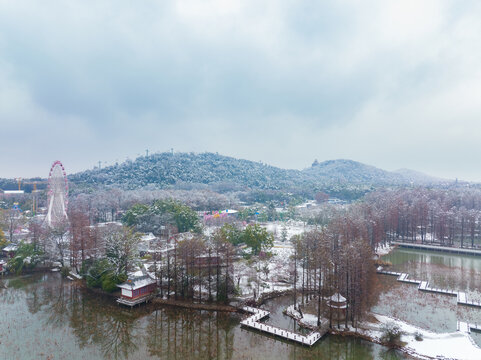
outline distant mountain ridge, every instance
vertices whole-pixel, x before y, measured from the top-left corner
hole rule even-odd
[[[404,170],[400,172],[391,172],[358,162],[344,159],[326,161],[319,163],[315,162],[312,166],[303,170],[294,170],[284,169],[257,162],[230,157],[212,153],[169,153],[165,152],[139,157],[133,161],[129,160],[123,163],[101,169],[89,170],[70,175],[68,179],[79,186],[114,186],[126,189],[135,189],[148,187],[157,188],[163,188],[171,186],[186,186],[190,184],[205,185],[226,191],[233,190],[257,189],[262,190],[300,190],[310,192],[349,186],[362,187],[366,189],[381,186],[392,186],[437,184],[446,183],[446,180],[437,179],[411,170]]]
[[[402,168],[404,169],[399,169],[394,171],[394,173],[401,175],[406,180],[416,184],[425,184],[442,183],[450,180],[448,180],[439,178],[428,175],[418,171]]]
[[[343,159],[336,160],[329,160],[317,164],[315,163],[309,168],[302,171],[319,181],[330,183],[334,182],[341,183],[379,185],[398,185],[407,184],[408,182],[403,175],[398,174],[377,168],[376,167],[351,160]]]

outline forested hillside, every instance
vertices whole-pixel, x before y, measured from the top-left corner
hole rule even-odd
[[[310,167],[304,170],[287,170],[257,162],[243,160],[211,153],[160,153],[147,156],[143,156],[134,160],[101,169],[89,170],[68,176],[70,181],[80,187],[119,187],[125,189],[154,188],[159,189],[168,187],[181,188],[188,188],[193,186],[204,187],[220,192],[251,190],[279,190],[310,195],[322,190],[333,196],[344,198],[357,198],[376,187],[383,186],[399,186],[411,184],[413,178],[408,178],[399,173],[390,172],[350,160],[331,160],[320,163],[316,162]]]
[[[84,171],[70,176],[70,180],[78,184],[105,185],[115,185],[128,189],[142,188],[149,185],[159,189],[170,185],[186,183],[191,184],[216,184],[220,187],[226,187],[230,189],[240,189],[249,188],[274,190],[288,188],[294,184],[303,183],[303,178],[299,178],[300,172],[295,170],[286,170],[256,162],[242,160],[210,153],[195,154],[191,153],[161,153],[140,157],[133,161],[127,161],[121,164],[100,169]]]

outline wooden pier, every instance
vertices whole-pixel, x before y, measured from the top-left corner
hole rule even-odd
[[[405,248],[417,249],[422,250],[429,250],[441,252],[446,252],[450,253],[477,256],[481,256],[481,250],[472,249],[464,248],[452,247],[437,245],[428,245],[412,243],[394,241],[390,244]]]
[[[326,332],[322,334],[316,331],[312,332],[308,335],[303,335],[270,325],[259,322],[260,320],[269,316],[269,312],[264,310],[247,306],[241,307],[244,311],[254,314],[249,317],[241,321],[241,325],[248,327],[280,337],[289,340],[305,345],[310,346],[314,345]]]
[[[121,297],[116,300],[118,302],[117,303],[128,306],[132,307],[134,306],[145,302],[146,303],[153,299],[155,297],[152,295],[146,295],[148,296],[144,296],[130,300],[130,299],[123,298]]]
[[[409,274],[405,273],[401,273],[388,271],[378,270],[377,272],[380,274],[388,275],[397,277],[397,281],[408,283],[417,284],[420,291],[435,293],[453,296],[457,296],[457,304],[481,308],[481,302],[469,301],[465,292],[452,290],[448,289],[434,288],[430,287],[428,281],[422,281],[418,280],[408,279]]]

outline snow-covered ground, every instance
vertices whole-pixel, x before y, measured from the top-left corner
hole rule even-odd
[[[379,340],[382,335],[381,329],[383,325],[391,322],[396,324],[403,332],[401,339],[402,342],[406,343],[405,348],[410,354],[422,357],[440,358],[466,360],[477,360],[481,359],[481,348],[479,348],[468,334],[459,331],[450,333],[434,333],[408,324],[400,320],[377,314],[373,314],[380,323],[365,323],[361,326],[370,330],[364,330],[366,334]],[[422,341],[416,341],[416,332],[422,336]]]
[[[358,329],[350,329],[367,336],[379,342],[383,334],[382,327],[387,324],[394,324],[398,326],[403,333],[400,340],[404,344],[404,351],[409,354],[418,358],[425,359],[429,359],[433,358],[440,359],[477,360],[481,359],[481,350],[467,333],[459,331],[448,333],[436,333],[416,327],[400,320],[386,316],[377,314],[372,314],[378,322],[363,322]],[[317,326],[317,316],[312,314],[306,313],[301,314],[292,305],[287,308],[287,313],[295,318],[302,325]],[[321,324],[329,320],[321,318]],[[421,336],[422,340],[415,340]]]
[[[349,330],[357,332],[370,338],[379,343],[383,335],[383,327],[388,324],[392,324],[397,325],[402,332],[400,340],[404,345],[404,351],[413,356],[422,359],[446,359],[469,360],[481,359],[481,350],[466,331],[459,331],[447,333],[435,333],[409,324],[398,319],[378,314],[372,313],[377,321],[373,322],[365,321],[359,324],[359,328]],[[300,325],[306,325],[311,328],[317,326],[317,315],[311,314],[304,312],[302,314],[294,308],[294,305],[290,305],[285,312],[296,319]],[[321,317],[321,324],[325,324],[328,320]]]
[[[239,260],[234,265],[234,277],[236,285],[239,284],[240,295],[244,298],[252,298],[255,292],[257,298],[266,292],[281,291],[293,288],[291,280],[292,277],[290,273],[293,271],[293,264],[291,257],[294,251],[291,243],[289,240],[293,235],[297,235],[309,230],[302,221],[289,221],[285,223],[279,222],[269,222],[261,225],[266,228],[268,232],[273,233],[275,237],[273,248],[271,249],[272,257],[267,260],[261,260],[254,262],[250,262],[246,260]],[[283,231],[286,233],[287,241],[281,241]]]
[[[375,252],[378,256],[382,256],[387,254],[391,252],[393,249],[393,248],[390,244],[386,243],[387,244],[381,244],[376,248]]]
[[[274,222],[268,222],[260,225],[266,228],[267,231],[274,234],[275,238],[280,240],[283,232],[285,228],[287,241],[291,240],[291,237],[295,235],[299,235],[306,231],[312,230],[312,226],[307,225],[301,221],[289,220],[286,222],[282,222],[278,221]]]
[[[263,293],[290,289],[292,285],[290,273],[292,269],[292,262],[290,258],[293,253],[292,245],[288,242],[281,242],[275,241],[272,250],[272,257],[269,259],[252,262],[242,259],[238,261],[234,264],[234,277],[236,284],[238,283],[241,297],[246,298],[252,298],[255,291],[257,299]]]

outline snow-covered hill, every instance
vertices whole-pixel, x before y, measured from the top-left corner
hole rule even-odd
[[[256,162],[210,153],[160,153],[147,156],[143,156],[131,161],[101,169],[89,170],[71,175],[70,180],[78,185],[94,186],[116,186],[127,189],[133,189],[146,187],[163,188],[170,186],[182,187],[197,186],[206,186],[221,191],[243,190],[248,189],[296,191],[308,192],[323,191],[338,193],[349,187],[361,192],[369,191],[372,187],[387,186],[394,186],[415,184],[426,185],[428,177],[412,176],[413,173],[400,173],[387,171],[351,160],[332,160],[314,164],[310,167],[301,171],[284,169]],[[437,179],[431,178],[435,184]]]

